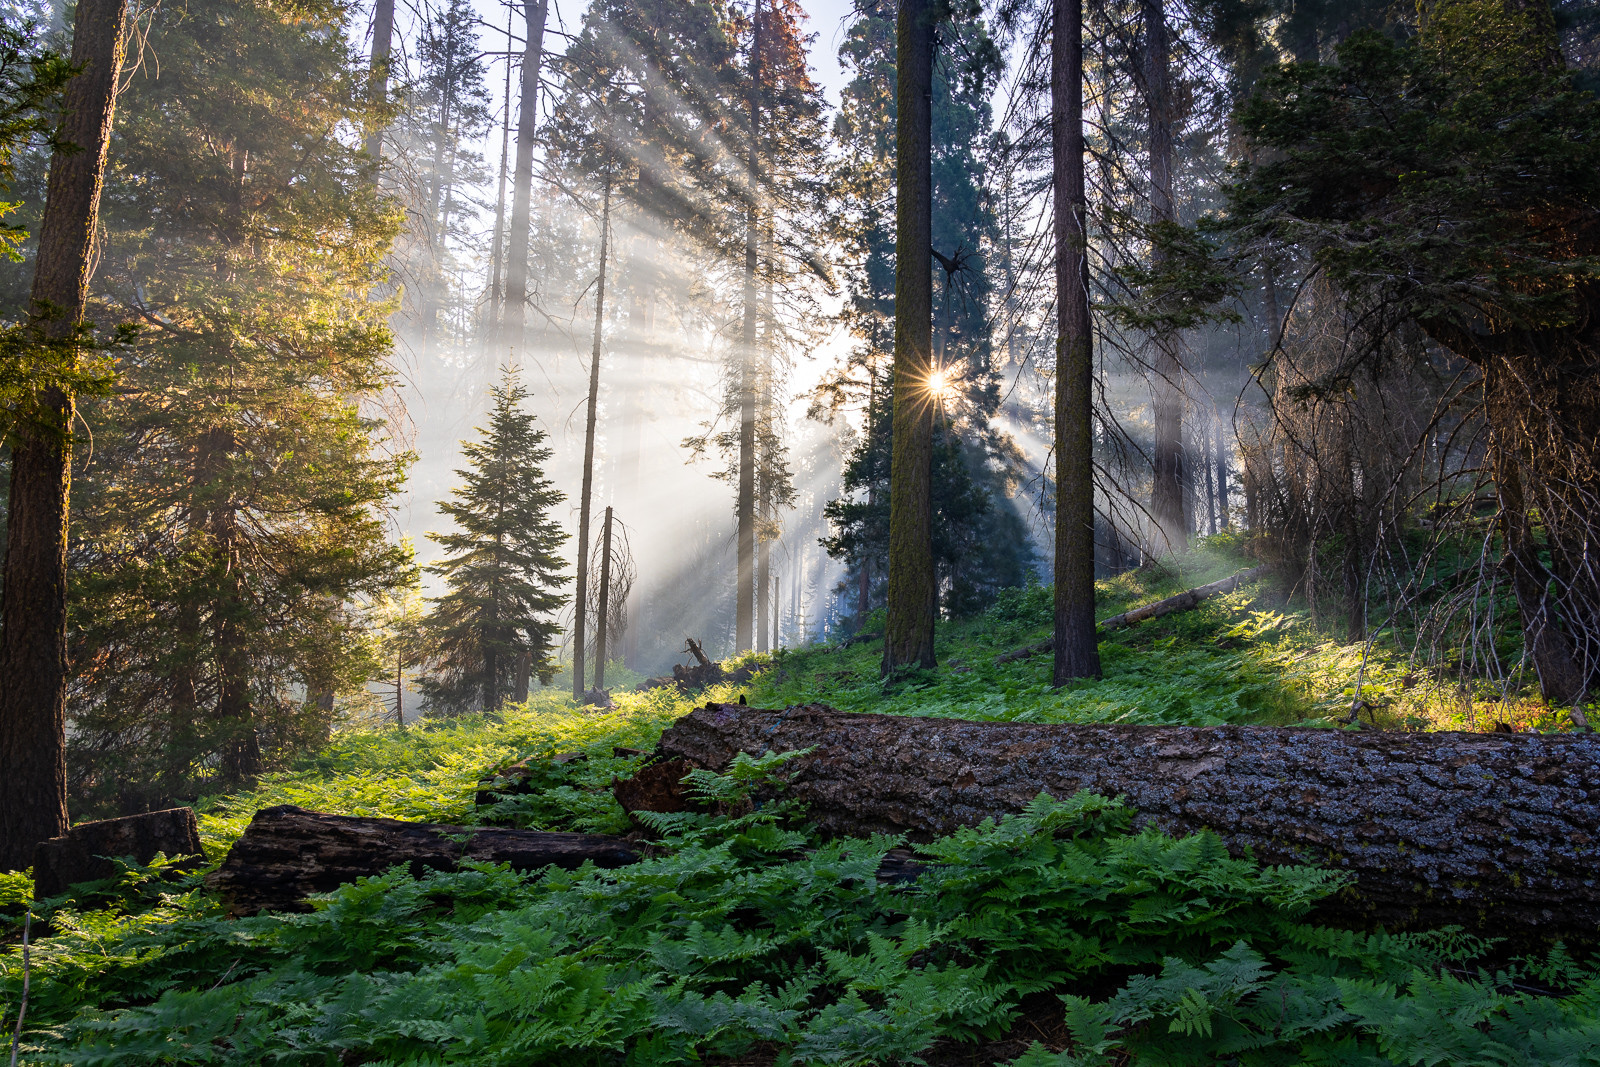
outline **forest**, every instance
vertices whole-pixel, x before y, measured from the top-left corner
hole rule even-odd
[[[0,0],[0,1059],[18,1065],[397,1064],[1038,1067],[1600,1065],[1600,123],[1600,4],[1590,0],[381,0]]]

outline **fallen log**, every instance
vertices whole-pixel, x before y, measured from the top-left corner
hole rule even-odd
[[[223,896],[231,916],[249,916],[265,911],[312,911],[306,897],[407,863],[414,878],[430,870],[454,870],[463,859],[509,864],[516,871],[534,871],[551,865],[573,870],[590,861],[604,870],[635,864],[642,856],[637,846],[625,838],[605,835],[471,827],[406,822],[392,819],[337,816],[285,805],[259,810],[222,865],[206,881]],[[913,881],[924,866],[906,849],[891,849],[883,858],[875,875],[881,884]]]
[[[1234,855],[1250,854],[1265,864],[1309,864],[1352,873],[1356,883],[1320,907],[1322,920],[1363,927],[1420,928],[1456,924],[1481,932],[1530,938],[1596,941],[1600,913],[1600,736],[1578,735],[1356,733],[1322,729],[1025,724],[843,713],[817,704],[774,711],[714,703],[681,718],[662,736],[656,754],[687,767],[722,769],[737,753],[815,749],[791,763],[789,794],[807,805],[817,826],[831,836],[901,833],[920,841],[1021,808],[1041,791],[1064,799],[1081,790],[1127,798],[1139,818],[1175,835],[1214,830]]]
[[[520,871],[536,870],[551,865],[574,870],[588,860],[603,868],[617,868],[638,860],[637,848],[622,838],[603,835],[466,827],[334,815],[309,811],[290,804],[259,810],[222,865],[206,879],[227,901],[231,915],[252,915],[264,910],[309,911],[308,894],[326,892],[359,877],[377,875],[399,864],[409,864],[414,877],[428,870],[454,870],[463,859],[505,863]]]
[[[1267,567],[1256,567],[1204,586],[1196,587],[1175,595],[1108,618],[1097,625],[1097,631],[1103,633],[1131,626],[1145,620],[1191,609],[1209,597],[1233,591],[1237,587],[1263,577],[1267,571]],[[1027,658],[1053,650],[1052,637],[1004,653],[996,657],[996,665]]]

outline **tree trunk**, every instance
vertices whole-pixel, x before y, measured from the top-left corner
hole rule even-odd
[[[755,593],[756,514],[756,357],[758,306],[758,259],[761,198],[758,194],[760,175],[759,137],[760,129],[762,21],[760,0],[756,0],[753,15],[748,104],[749,141],[746,164],[747,194],[744,254],[743,315],[739,375],[739,444],[737,478],[737,550],[735,652],[753,648],[756,612]]]
[[[608,506],[605,511],[602,536],[602,553],[598,613],[596,624],[596,656],[594,689],[604,691],[604,675],[608,652],[608,632],[610,628],[610,606],[609,602],[611,571],[613,508]]]
[[[1229,494],[1228,487],[1229,467],[1225,450],[1223,421],[1220,409],[1216,413],[1214,429],[1214,451],[1218,520],[1221,531],[1226,532],[1231,528]]]
[[[264,910],[311,911],[305,897],[405,863],[418,877],[426,870],[454,870],[462,859],[510,864],[516,870],[529,871],[552,865],[572,870],[590,861],[605,869],[634,863],[639,855],[629,843],[619,838],[600,835],[464,827],[323,814],[284,804],[257,811],[249,827],[207,882],[227,899],[231,915],[252,915]]]
[[[1155,431],[1151,512],[1157,526],[1157,548],[1169,552],[1187,547],[1190,525],[1186,504],[1182,417],[1184,408],[1183,369],[1179,358],[1177,338],[1164,331],[1152,338],[1157,349],[1153,404]],[[1173,145],[1172,112],[1168,65],[1169,44],[1163,0],[1144,0],[1141,6],[1145,48],[1143,62],[1149,133],[1151,221],[1168,223],[1175,220],[1171,173]]]
[[[549,0],[526,0],[524,7],[526,20],[525,49],[522,62],[511,219],[506,261],[502,343],[521,351],[527,302],[533,160],[537,122],[537,102],[543,38]]]
[[[931,479],[934,404],[928,390],[932,340],[931,147],[931,103],[933,56],[933,9],[929,0],[901,0],[897,15],[896,222],[895,313],[887,614],[882,671],[889,677],[908,667],[935,667],[934,628],[937,609],[937,584],[932,550]]]
[[[777,599],[772,562],[773,538],[778,527],[777,502],[781,462],[776,435],[778,427],[774,379],[775,339],[774,240],[770,219],[764,238],[766,274],[762,282],[763,343],[760,352],[761,388],[758,411],[761,444],[758,448],[757,499],[759,519],[755,583],[757,624],[756,649],[763,653],[777,646]]]
[[[33,857],[35,900],[65,893],[73,884],[115,877],[119,871],[112,859],[128,857],[141,864],[149,864],[160,852],[173,861],[185,856],[188,860],[178,865],[179,870],[192,870],[204,864],[204,853],[193,809],[182,807],[78,824],[64,835],[40,842]]]
[[[776,711],[710,704],[681,719],[664,734],[655,752],[694,767],[723,768],[736,753],[814,749],[790,765],[788,795],[807,805],[815,825],[829,835],[904,834],[921,841],[1022,808],[1041,791],[1063,799],[1081,790],[1126,798],[1139,817],[1173,835],[1212,829],[1235,857],[1249,853],[1262,864],[1312,864],[1355,875],[1355,885],[1321,906],[1320,920],[1394,929],[1458,924],[1502,936],[1593,941],[1600,918],[1600,881],[1594,877],[1593,846],[1600,837],[1600,810],[1587,799],[1600,790],[1600,739],[1591,735],[1409,734],[1231,726],[1212,728],[1105,725],[1041,725],[843,713],[815,705]]]
[[[0,595],[0,843],[0,870],[23,869],[31,862],[35,845],[67,830],[65,748],[66,634],[66,533],[70,484],[72,395],[50,387],[37,396],[16,429],[8,503],[3,591]],[[57,141],[64,146],[52,154],[31,295],[35,320],[47,340],[63,341],[72,337],[82,322],[117,81],[123,60],[126,0],[78,0],[71,59],[80,72],[67,83]]]
[[[514,699],[519,704],[524,703],[528,700],[531,680],[531,651],[525,650],[518,654],[515,678]]]
[[[213,556],[213,580],[219,584],[210,612],[213,645],[217,661],[218,685],[216,720],[220,738],[220,774],[225,782],[234,786],[251,782],[263,772],[262,754],[256,732],[251,689],[252,666],[245,628],[251,610],[242,585],[238,517],[232,500],[226,497],[212,503],[206,527]],[[214,476],[221,476],[235,445],[233,434],[225,428],[207,430],[203,450]]]
[[[491,274],[487,320],[482,331],[482,341],[490,348],[499,341],[503,309],[505,244],[505,197],[508,175],[511,85],[511,62],[507,56],[504,110],[502,120],[502,140],[498,173],[494,228],[491,244]],[[512,37],[512,11],[508,6],[506,36],[508,43]]]
[[[604,178],[599,266],[588,394],[577,553],[577,571],[574,604],[574,629],[573,694],[580,703],[585,699],[586,598],[588,589],[588,556],[600,364],[609,242],[609,225],[612,177],[609,171]]]
[[[1057,365],[1055,389],[1056,524],[1055,535],[1053,645],[1055,653],[1053,684],[1059,687],[1074,679],[1099,677],[1101,672],[1094,618],[1094,490],[1092,420],[1092,328],[1089,308],[1083,125],[1082,0],[1055,0],[1052,29],[1051,78],[1054,223],[1057,301]]]
[[[381,106],[386,103],[394,20],[394,0],[376,0],[373,18],[373,37],[369,72],[371,98],[374,104]],[[376,163],[381,163],[382,138],[383,130],[381,126],[375,125],[368,133],[365,145],[366,154]]]

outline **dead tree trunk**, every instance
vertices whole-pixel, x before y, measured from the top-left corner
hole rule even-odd
[[[308,811],[290,804],[260,809],[221,867],[208,878],[208,883],[223,894],[233,915],[251,915],[264,910],[309,911],[305,897],[407,863],[417,877],[427,870],[454,870],[462,859],[507,863],[515,870],[535,870],[551,865],[574,870],[588,860],[605,869],[635,863],[639,854],[626,840],[612,836],[413,823],[390,819],[341,816]]]
[[[599,369],[602,347],[609,245],[609,220],[613,174],[608,170],[604,176],[602,213],[600,223],[600,247],[595,316],[587,401],[584,459],[581,485],[576,584],[574,600],[573,659],[573,695],[581,705],[585,700],[585,653],[589,539],[599,382]]]
[[[737,753],[815,749],[792,764],[790,795],[808,806],[813,821],[827,835],[902,833],[921,841],[1022,807],[1041,792],[1066,798],[1081,790],[1127,798],[1140,820],[1177,835],[1214,830],[1235,856],[1248,852],[1264,864],[1310,864],[1354,874],[1355,884],[1321,906],[1319,920],[1392,929],[1459,924],[1479,931],[1522,938],[1595,940],[1600,917],[1600,879],[1595,878],[1595,852],[1600,834],[1600,739],[1591,735],[1407,734],[1231,726],[1212,728],[1105,725],[1043,725],[843,713],[816,704],[776,711],[726,705],[709,705],[681,719],[663,735],[656,752],[692,767],[723,768]]]

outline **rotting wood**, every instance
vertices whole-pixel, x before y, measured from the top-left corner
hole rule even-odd
[[[691,637],[686,639],[684,653],[692,655],[697,662],[692,665],[674,665],[672,676],[653,677],[638,685],[637,690],[642,692],[674,685],[682,691],[704,688],[713,684],[724,683],[739,684],[749,680],[756,672],[756,668],[748,663],[730,672],[724,670],[720,663],[710,659],[699,642]]]
[[[662,737],[656,755],[690,766],[721,770],[737,753],[814,749],[788,765],[789,791],[824,833],[841,837],[896,832],[921,841],[1022,808],[1041,791],[1064,799],[1082,790],[1127,798],[1138,818],[1176,835],[1212,829],[1235,856],[1249,853],[1265,864],[1310,864],[1354,874],[1356,883],[1319,907],[1320,919],[1363,927],[1416,928],[1458,924],[1479,932],[1525,939],[1595,942],[1600,918],[1600,740],[1592,735],[1358,733],[1304,728],[1025,724],[843,713],[817,704],[773,711],[713,703],[677,721]]]
[[[1097,631],[1101,633],[1128,627],[1145,620],[1191,609],[1209,597],[1233,591],[1239,586],[1264,577],[1267,567],[1255,567],[1210,584],[1190,589],[1182,593],[1128,611],[1108,618],[1097,625]],[[995,663],[1000,665],[1051,651],[1053,647],[1053,636],[996,656]]]
[[[455,870],[463,859],[509,864],[516,871],[534,871],[551,865],[574,870],[588,861],[605,870],[628,866],[642,858],[639,846],[627,838],[605,835],[457,826],[335,815],[309,811],[290,804],[259,810],[222,865],[206,881],[224,896],[230,916],[249,916],[265,911],[310,911],[306,897],[406,864],[414,877],[431,870]],[[881,884],[911,882],[924,867],[907,849],[891,849],[883,858],[875,875]]]
[[[307,911],[306,897],[406,863],[415,876],[427,870],[454,870],[463,859],[510,864],[514,870],[529,871],[552,865],[572,870],[589,861],[602,868],[613,868],[636,862],[639,853],[631,843],[616,836],[468,827],[324,814],[285,804],[259,810],[222,865],[206,880],[226,898],[231,915],[252,915],[264,910]]]
[[[38,900],[64,893],[74,884],[109,878],[117,873],[117,865],[110,857],[129,858],[140,864],[149,864],[159,852],[180,863],[173,864],[176,870],[192,870],[204,863],[204,853],[193,809],[181,807],[77,824],[67,834],[38,843],[34,858],[34,895]]]

